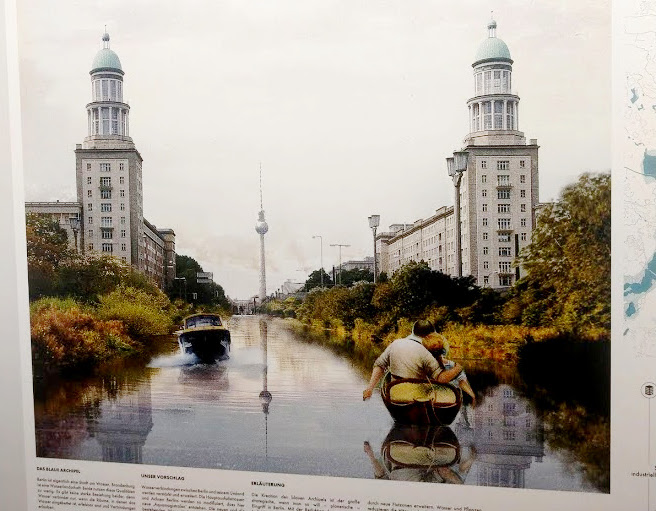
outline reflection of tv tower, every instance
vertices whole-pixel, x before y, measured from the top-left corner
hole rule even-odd
[[[267,422],[269,411],[269,405],[272,400],[272,394],[267,389],[267,377],[268,367],[267,346],[268,342],[267,335],[267,324],[265,320],[260,320],[260,332],[263,355],[263,390],[260,392],[259,397],[265,418],[265,455],[268,455],[268,422]]]
[[[264,302],[266,295],[266,282],[265,259],[265,253],[264,236],[268,231],[268,225],[266,222],[263,208],[262,193],[261,166],[260,164],[260,211],[258,217],[258,221],[255,228],[256,232],[260,235],[260,288],[259,293],[260,303]]]

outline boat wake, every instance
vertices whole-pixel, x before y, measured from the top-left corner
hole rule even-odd
[[[190,353],[179,353],[171,355],[159,356],[152,359],[148,365],[148,367],[154,368],[175,367],[183,367],[197,364],[199,361],[195,354]]]

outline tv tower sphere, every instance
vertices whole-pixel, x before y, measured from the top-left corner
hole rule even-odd
[[[265,220],[264,215],[264,211],[260,211],[258,217],[258,221],[256,225],[255,229],[258,234],[263,235],[267,233],[268,231],[268,225]]]

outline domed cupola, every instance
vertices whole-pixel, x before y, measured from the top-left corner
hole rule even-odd
[[[112,50],[111,50],[109,45],[110,37],[108,33],[105,33],[102,38],[103,44],[103,48],[99,50],[94,59],[92,65],[91,74],[101,71],[117,72],[123,75],[124,73],[118,55]]]
[[[105,140],[110,140],[114,143],[117,139],[132,144],[129,134],[129,105],[123,101],[123,87],[124,73],[118,55],[109,47],[110,37],[108,33],[104,33],[102,37],[103,47],[97,53],[94,59],[90,73],[91,77],[91,102],[87,104],[88,122],[88,133],[87,142]]]
[[[475,67],[480,64],[488,62],[497,61],[505,62],[512,64],[513,62],[510,55],[509,49],[504,41],[496,37],[496,30],[497,26],[496,21],[491,20],[488,25],[488,38],[481,43],[476,53],[475,60],[471,67]]]
[[[466,138],[466,143],[486,145],[522,143],[523,137],[518,127],[519,97],[512,92],[512,66],[513,62],[507,44],[496,36],[497,22],[492,20],[487,24],[488,36],[480,45],[476,53],[475,60],[472,65],[474,78],[474,96],[468,100],[470,127],[470,135]]]

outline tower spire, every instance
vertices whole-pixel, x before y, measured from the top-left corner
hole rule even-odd
[[[259,164],[259,175],[260,203],[260,210],[263,210],[263,202],[262,183],[262,170],[261,161]]]
[[[260,235],[260,287],[259,296],[261,304],[266,299],[266,280],[264,236],[268,231],[268,225],[266,222],[263,207],[262,179],[261,164],[260,164],[259,182],[260,194],[260,210],[258,216],[258,221],[255,228],[257,233]]]

